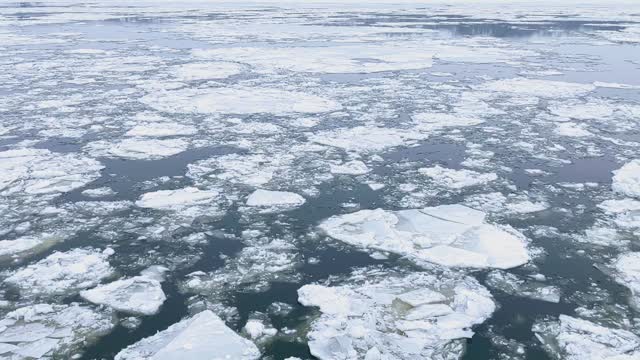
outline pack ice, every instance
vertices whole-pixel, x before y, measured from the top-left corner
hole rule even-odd
[[[182,113],[229,113],[238,114],[271,113],[277,115],[284,115],[294,113],[316,113],[333,111],[341,109],[341,105],[335,101],[318,96],[304,93],[267,88],[254,88],[235,87],[231,88],[220,88],[198,89],[187,88],[150,94],[142,98],[142,102],[160,111]]]
[[[464,348],[463,342],[459,340],[473,336],[472,326],[481,323],[490,316],[495,309],[495,305],[489,292],[472,278],[463,275],[446,272],[437,275],[428,273],[395,274],[379,269],[356,270],[349,279],[332,286],[310,284],[298,289],[298,301],[305,306],[317,306],[321,312],[320,317],[313,321],[308,335],[311,354],[322,360],[381,359],[458,359]]]
[[[112,253],[112,249],[103,250],[78,248],[65,252],[55,252],[44,259],[13,272],[5,279],[5,283],[17,288],[20,293],[21,297],[35,297],[39,298],[51,296],[72,294],[77,291],[95,286],[104,278],[112,275],[113,270],[107,259]]]
[[[548,352],[557,359],[574,360],[634,360],[640,358],[640,338],[631,332],[623,329],[613,329],[593,323],[589,321],[565,315],[560,315],[558,321],[548,321],[536,323],[533,329],[537,337],[543,344]]]
[[[219,317],[208,309],[191,317],[187,318],[152,336],[144,339],[119,352],[116,356],[115,360],[176,360],[180,359],[199,360],[222,359],[247,360],[259,359],[260,353],[256,346],[250,341],[241,337],[229,328],[225,324]]]
[[[110,312],[99,312],[73,303],[69,305],[60,305],[38,304],[23,307],[8,313],[0,322],[0,359],[33,359],[72,358],[73,352],[90,343],[98,337],[106,334],[114,327],[113,316]]]
[[[332,217],[322,222],[319,226],[328,236],[352,245],[374,251],[384,251],[403,255],[417,262],[425,261],[451,267],[497,268],[506,269],[525,264],[529,259],[526,240],[523,235],[509,227],[490,224],[485,221],[486,213],[461,205],[455,204],[419,209],[389,211],[381,209],[367,210]]]

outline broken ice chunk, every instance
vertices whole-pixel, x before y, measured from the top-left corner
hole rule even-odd
[[[515,296],[521,296],[538,300],[556,303],[560,302],[561,292],[557,286],[547,286],[542,283],[522,278],[513,274],[496,270],[489,273],[487,276],[486,284],[492,288],[498,289],[508,294]]]
[[[335,174],[358,175],[362,175],[368,173],[370,170],[364,162],[358,160],[354,160],[339,165],[331,164],[330,169],[331,173]]]
[[[101,251],[89,248],[87,249],[75,249],[65,252],[55,252],[44,259],[16,271],[6,278],[5,282],[19,289],[22,297],[30,297],[53,296],[59,295],[72,294],[77,291],[95,286],[104,278],[108,277],[114,272],[107,259],[110,255],[110,251]]]
[[[138,136],[143,137],[161,137],[178,136],[183,135],[183,136],[196,134],[198,130],[194,127],[189,125],[184,125],[177,123],[163,122],[165,123],[151,123],[138,125],[130,129],[125,135],[126,136],[134,137]]]
[[[545,321],[534,324],[533,330],[548,352],[557,359],[576,360],[599,360],[616,359],[621,356],[629,355],[628,359],[637,359],[640,355],[640,338],[628,330],[608,328],[582,319],[560,314],[559,321]]]
[[[68,358],[82,347],[95,341],[97,337],[107,334],[114,326],[113,315],[109,312],[98,312],[74,303],[70,305],[59,305],[39,304],[23,307],[8,313],[4,319],[0,320],[0,354],[9,355],[11,359],[36,358]]]
[[[221,79],[238,74],[242,71],[242,66],[238,64],[230,62],[202,62],[198,63],[190,63],[177,66],[172,70],[178,81],[208,80],[209,79]]]
[[[422,168],[418,170],[421,173],[432,179],[439,186],[453,189],[457,189],[484,184],[494,181],[499,177],[494,173],[480,173],[475,171],[463,169],[459,170],[444,168],[437,165],[429,168]]]
[[[141,340],[116,354],[115,360],[173,360],[177,359],[208,360],[214,358],[223,359],[246,360],[258,359],[260,355],[258,348],[250,341],[241,337],[229,328],[225,324],[219,317],[208,309],[191,317],[187,318],[152,336]]]
[[[187,150],[189,146],[189,142],[180,138],[159,139],[135,137],[133,138],[126,138],[118,142],[114,143],[106,141],[96,141],[88,144],[83,148],[94,156],[101,157],[116,157],[135,160],[156,160],[175,155]]]
[[[160,280],[153,278],[153,272],[150,276],[142,275],[116,281],[88,290],[79,293],[87,301],[97,304],[106,305],[118,311],[139,315],[152,315],[156,313],[164,302],[166,298],[161,286]]]
[[[632,197],[640,198],[640,159],[636,159],[626,164],[622,167],[614,172],[612,187],[613,191]]]
[[[319,227],[331,237],[349,244],[371,250],[390,252],[406,256],[415,261],[426,261],[440,264],[444,266],[490,268],[509,268],[525,264],[529,259],[526,240],[523,235],[513,229],[489,224],[484,221],[485,213],[460,205],[445,205],[431,208],[398,211],[372,210],[363,210],[353,213],[332,217],[322,222]]]
[[[633,252],[620,255],[615,261],[613,265],[616,272],[615,280],[619,283],[631,290],[632,296],[632,302],[636,308],[640,308],[640,252]]]
[[[484,321],[495,310],[495,305],[488,291],[470,277],[448,272],[436,275],[427,273],[396,273],[375,268],[355,271],[350,278],[341,280],[335,285],[306,285],[298,290],[299,302],[306,306],[317,306],[322,314],[314,321],[308,334],[310,353],[320,359],[394,359],[407,360],[414,359],[457,358],[463,351],[463,344],[459,339],[472,336],[471,327]]]
[[[280,191],[271,191],[262,189],[258,189],[249,195],[246,202],[247,206],[258,207],[284,207],[291,208],[300,206],[306,202],[305,198],[295,193]]]
[[[583,84],[579,83],[545,80],[520,78],[507,79],[497,80],[485,83],[478,86],[478,90],[501,92],[527,96],[533,96],[553,98],[564,98],[573,97],[585,94],[595,90],[595,86],[591,84]]]
[[[211,202],[218,195],[218,191],[208,190],[201,190],[194,187],[188,187],[183,189],[173,190],[162,190],[154,192],[145,193],[136,201],[136,205],[140,207],[157,209],[162,210],[174,210],[189,206],[206,204]]]

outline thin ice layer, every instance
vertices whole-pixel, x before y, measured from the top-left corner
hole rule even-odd
[[[209,360],[213,357],[220,359],[249,360],[260,358],[260,353],[256,346],[250,341],[241,337],[229,328],[225,324],[219,317],[208,309],[191,317],[187,318],[152,336],[141,340],[118,353],[114,359],[119,360],[176,360],[180,359],[201,360]]]
[[[399,254],[417,261],[426,261],[446,266],[459,267],[498,268],[506,269],[524,264],[529,260],[526,239],[516,231],[507,227],[493,225],[485,222],[485,213],[460,205],[444,205],[430,208],[394,211],[387,211],[382,209],[370,210],[362,210],[354,213],[332,217],[322,222],[319,226],[331,237],[355,246],[371,250],[380,250]]]
[[[469,338],[474,334],[471,328],[487,319],[496,308],[489,292],[472,278],[452,273],[430,274],[425,272],[406,274],[390,273],[386,270],[371,269],[354,272],[351,277],[334,285],[305,285],[298,290],[298,300],[302,305],[318,307],[322,315],[312,322],[308,335],[310,352],[316,357],[323,360],[350,359],[457,359],[463,351],[463,343],[458,339]]]

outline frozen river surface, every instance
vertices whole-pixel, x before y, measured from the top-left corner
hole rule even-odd
[[[263,2],[77,1],[0,3],[0,359],[179,359],[465,360],[498,359],[640,360],[640,4],[632,2],[570,3],[453,1],[449,4],[345,2]]]

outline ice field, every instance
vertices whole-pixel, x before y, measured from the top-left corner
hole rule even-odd
[[[54,0],[41,2],[0,1],[0,359],[265,360],[481,360],[640,360],[640,1],[360,1],[280,1]]]

